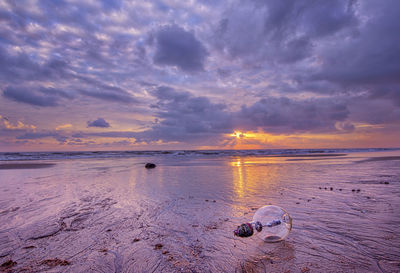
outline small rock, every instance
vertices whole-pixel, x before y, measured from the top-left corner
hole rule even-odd
[[[333,187],[330,187],[331,192],[333,189]]]
[[[320,186],[319,189],[322,189]]]
[[[164,254],[164,255],[169,253],[170,252],[166,250],[161,253]]]
[[[204,201],[209,202],[209,200],[207,199]]]
[[[340,191],[342,191],[341,187],[339,190]]]
[[[217,200],[213,200],[214,204],[216,201]]]
[[[324,187],[325,190],[327,190],[327,187]]]
[[[352,189],[352,192],[355,192],[355,189]]]
[[[135,238],[134,240],[133,238],[133,242],[137,242],[141,240],[139,238]]]
[[[385,181],[384,184],[389,184],[389,182]]]
[[[193,224],[192,227],[198,227],[200,225]]]
[[[152,163],[146,163],[145,168],[150,169],[157,167],[156,166],[156,164]]]
[[[360,192],[362,190],[358,189],[357,188],[357,192]]]
[[[296,204],[300,204],[300,202],[296,202]]]
[[[106,232],[111,232],[113,230],[111,229],[107,229]]]
[[[312,199],[308,199],[307,202],[310,202],[311,200]]]
[[[162,248],[163,246],[163,244],[159,243],[155,245],[154,248],[156,250],[158,250]]]

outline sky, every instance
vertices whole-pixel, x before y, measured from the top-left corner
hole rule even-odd
[[[105,0],[0,0],[0,151],[132,150],[187,149],[240,149],[400,147],[400,1],[396,0],[285,0],[200,0],[196,1],[160,0],[149,1]]]

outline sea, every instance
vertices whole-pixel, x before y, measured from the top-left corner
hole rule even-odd
[[[107,158],[124,158],[147,157],[196,157],[247,156],[281,156],[286,157],[314,155],[318,154],[323,155],[344,154],[366,152],[375,152],[396,151],[400,150],[400,148],[344,148],[340,149],[264,149],[242,150],[165,150],[143,151],[76,151],[62,152],[58,151],[48,152],[0,152],[0,161],[12,161],[35,160],[50,160],[73,159],[88,159],[92,158],[96,159]]]

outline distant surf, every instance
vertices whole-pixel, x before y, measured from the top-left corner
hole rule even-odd
[[[343,154],[361,152],[372,152],[393,151],[400,150],[400,148],[358,148],[350,149],[270,149],[246,150],[169,150],[147,151],[87,151],[65,152],[6,152],[0,153],[0,161],[42,160],[51,160],[55,159],[59,160],[66,159],[103,158],[120,158],[169,156],[178,157],[209,157],[232,156],[286,156],[290,157],[302,155],[328,155]]]

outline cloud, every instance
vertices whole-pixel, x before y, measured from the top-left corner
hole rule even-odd
[[[59,142],[61,144],[65,143],[68,139],[68,137],[56,132],[50,131],[43,131],[39,132],[28,132],[22,135],[16,137],[16,139],[25,140],[29,139],[30,140],[35,139],[50,138],[48,137],[53,138]]]
[[[374,93],[378,93],[382,86],[395,85],[398,89],[400,82],[400,41],[399,35],[393,35],[393,31],[400,28],[399,16],[400,4],[398,1],[388,1],[383,5],[371,2],[364,2],[360,3],[360,12],[369,15],[358,33],[339,43],[319,48],[318,54],[321,56],[321,65],[312,75],[311,79],[320,80],[326,80],[344,86],[363,86],[365,90],[369,90]]]
[[[197,40],[194,34],[186,31],[182,28],[176,25],[168,25],[170,26],[165,26],[158,30],[155,36],[156,40],[156,50],[153,61],[157,64],[162,65],[176,66],[186,72],[204,71],[204,63],[208,54],[207,51],[201,42]]]
[[[311,56],[313,52],[313,44],[318,42],[318,40],[329,35],[333,35],[345,29],[357,25],[357,19],[355,15],[353,1],[349,0],[337,1],[291,1],[268,0],[266,1],[235,1],[230,8],[225,11],[224,15],[214,33],[214,44],[218,50],[253,66],[265,63],[292,63],[302,60]]]
[[[250,106],[242,106],[241,110],[235,115],[238,120],[238,125],[240,129],[253,130],[256,128],[262,128],[265,132],[286,133],[314,131],[332,131],[336,130],[336,123],[345,121],[349,114],[348,106],[343,102],[333,102],[327,99],[294,100],[282,97],[280,98],[265,98],[258,101]]]
[[[58,130],[62,130],[72,128],[72,124],[63,124],[58,126],[54,129]]]
[[[1,127],[8,130],[35,130],[36,128],[36,126],[23,123],[22,121],[17,121],[17,123],[15,124],[11,123],[8,118],[1,115],[0,116],[0,122],[1,120],[0,127],[1,129]]]
[[[81,90],[79,90],[80,93],[86,96],[92,97],[98,99],[106,101],[124,103],[138,103],[138,100],[126,92],[124,91],[114,92],[116,91],[105,91],[101,90],[97,91]]]
[[[227,110],[225,105],[211,102],[208,98],[201,96],[195,96],[188,92],[176,90],[174,88],[166,86],[159,86],[152,93],[158,101],[153,107],[157,110],[156,115],[158,122],[152,125],[151,129],[135,134],[134,137],[139,141],[145,141],[147,142],[160,140],[167,141],[179,141],[190,142],[195,140],[200,141],[205,141],[218,134],[231,132],[232,128],[232,122],[230,113]]]
[[[72,98],[68,94],[62,91],[56,89],[50,88],[39,88],[31,89],[22,87],[18,87],[8,86],[3,92],[3,97],[19,102],[28,104],[36,106],[49,107],[53,106],[57,106],[59,101],[61,97],[66,98]]]
[[[88,127],[94,127],[105,128],[109,128],[110,126],[110,124],[102,118],[99,118],[93,121],[88,121],[87,124]]]
[[[3,132],[10,139],[23,132],[37,133],[24,136],[34,138],[58,138],[61,142],[63,136],[72,143],[71,135],[82,135],[73,141],[85,145],[86,137],[93,141],[108,137],[137,139],[137,143],[144,141],[148,143],[179,141],[195,147],[212,143],[237,129],[278,134],[293,134],[329,132],[343,134],[379,128],[396,128],[400,120],[400,35],[395,35],[400,27],[400,4],[397,0],[377,1],[344,0],[330,1],[282,0],[172,1],[99,1],[41,0],[25,5],[23,1],[5,1],[0,7],[0,107],[7,116],[19,118],[12,121],[0,121]],[[91,127],[77,133],[64,122],[73,119],[78,123],[86,124],[89,117],[96,117],[97,113],[130,128],[123,131],[93,133]],[[38,127],[33,130],[26,120]],[[53,132],[54,124],[59,125]]]

